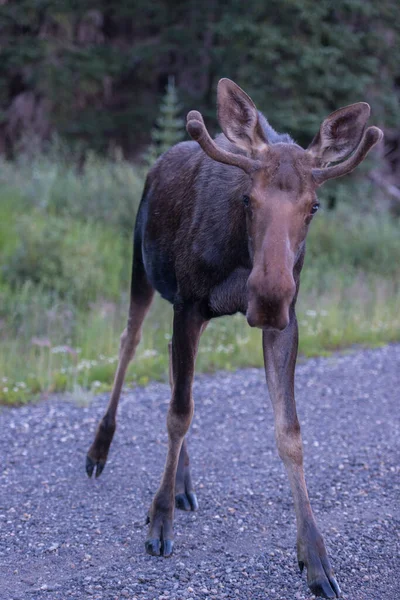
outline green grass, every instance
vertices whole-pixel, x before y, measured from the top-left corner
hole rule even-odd
[[[90,311],[76,314],[73,326],[65,322],[73,317],[60,305],[45,309],[48,319],[43,319],[42,310],[46,305],[43,299],[30,296],[29,324],[31,332],[40,331],[41,336],[31,336],[27,329],[16,338],[3,341],[0,351],[1,378],[0,383],[0,398],[3,403],[23,402],[38,392],[85,388],[97,391],[108,389],[112,382],[116,366],[119,335],[125,325],[127,301],[120,304],[102,303],[92,306]],[[355,278],[351,287],[337,287],[317,297],[306,293],[300,296],[298,311],[300,334],[300,352],[307,356],[319,355],[356,344],[372,346],[400,339],[399,287],[374,277],[367,282],[360,276]],[[242,315],[212,321],[203,336],[197,361],[197,370],[204,371],[262,365],[261,336],[260,331],[250,329]],[[167,345],[171,335],[172,310],[166,303],[158,297],[147,319],[143,338],[134,361],[129,367],[127,384],[144,384],[153,379],[167,379],[168,367]]]
[[[94,392],[109,389],[115,372],[120,334],[126,322],[132,244],[130,235],[143,181],[142,175],[121,160],[114,162],[92,156],[81,175],[61,154],[50,159],[43,156],[18,164],[0,163],[0,402],[6,404],[26,402],[39,394],[65,390]],[[319,214],[312,223],[298,304],[298,317],[300,329],[300,352],[305,356],[319,355],[358,344],[371,346],[400,340],[400,240],[398,224],[383,214],[359,214],[342,202],[336,212]],[[262,365],[261,331],[250,329],[242,315],[214,320],[206,330],[200,345],[196,370],[205,371]],[[158,297],[145,323],[144,336],[127,376],[127,384],[144,384],[153,379],[167,379],[168,367],[167,345],[171,335],[172,309]]]

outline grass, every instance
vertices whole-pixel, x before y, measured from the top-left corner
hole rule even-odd
[[[4,404],[24,403],[39,394],[68,390],[78,394],[80,390],[102,391],[110,387],[115,372],[120,334],[125,326],[127,310],[131,244],[130,233],[143,181],[142,174],[121,160],[111,161],[91,156],[83,172],[78,174],[70,161],[60,153],[50,158],[40,155],[34,160],[0,164],[0,402]],[[372,346],[400,340],[400,262],[400,238],[397,225],[384,214],[362,214],[341,202],[336,212],[319,214],[312,224],[297,311],[300,330],[300,352],[307,356],[318,355],[357,344]],[[259,330],[251,330],[241,315],[212,321],[201,340],[196,370],[205,371],[262,365],[261,336]],[[145,323],[144,337],[128,373],[127,384],[144,384],[153,379],[167,379],[168,367],[167,345],[171,335],[172,309],[158,297]]]
[[[64,318],[71,318],[61,305],[51,307],[46,321],[41,314],[42,300],[30,297],[31,307],[32,331],[38,324],[43,328],[41,337],[26,335],[3,341],[0,351],[1,374],[0,383],[0,398],[3,403],[23,402],[36,393],[68,390],[87,389],[102,391],[111,386],[116,366],[119,335],[125,325],[127,304],[98,303],[88,312],[77,314],[74,326],[66,325]],[[372,346],[400,340],[400,318],[398,310],[400,295],[398,287],[376,278],[367,281],[358,276],[351,287],[337,287],[317,297],[306,293],[300,296],[298,311],[300,334],[300,352],[307,356],[320,355],[356,344]],[[251,366],[262,366],[261,335],[259,331],[250,329],[242,315],[212,321],[203,336],[197,361],[197,370],[205,371]],[[157,299],[147,320],[143,339],[127,375],[127,384],[145,384],[152,379],[167,379],[168,367],[167,345],[171,335],[172,310],[164,301]],[[72,336],[64,344],[66,329],[70,329]]]

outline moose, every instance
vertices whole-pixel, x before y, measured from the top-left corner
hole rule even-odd
[[[167,557],[172,554],[174,508],[197,510],[198,503],[192,482],[186,437],[194,411],[192,392],[196,354],[201,335],[211,319],[239,312],[246,316],[249,326],[262,329],[262,343],[267,384],[273,407],[277,449],[287,471],[293,497],[297,524],[297,555],[300,571],[306,566],[308,586],[315,595],[330,598],[339,597],[340,591],[312,511],[304,476],[302,441],[294,394],[294,376],[298,345],[298,329],[295,310],[305,252],[305,241],[310,224],[319,207],[316,191],[325,181],[350,173],[383,136],[382,130],[373,126],[365,129],[370,113],[369,104],[362,102],[341,108],[326,117],[308,148],[303,150],[288,134],[277,134],[249,97],[234,81],[224,78],[219,81],[217,93],[218,120],[223,133],[212,139],[199,112],[191,110],[187,117],[187,130],[192,139],[175,145],[159,158],[148,174],[137,215],[134,233],[130,305],[127,326],[121,336],[119,358],[110,400],[87,455],[86,470],[89,476],[102,474],[116,426],[117,407],[126,371],[141,338],[142,325],[156,291],[174,306],[173,333],[170,349],[170,380],[172,393],[167,417],[168,447],[164,473],[148,514],[149,527],[145,547],[148,554]]]

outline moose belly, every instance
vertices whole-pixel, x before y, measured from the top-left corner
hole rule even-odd
[[[171,259],[166,252],[163,252],[161,248],[158,248],[156,243],[150,243],[151,248],[147,242],[145,247],[143,247],[143,262],[147,276],[151,284],[164,299],[173,304],[175,300],[177,292],[177,284],[174,266]]]

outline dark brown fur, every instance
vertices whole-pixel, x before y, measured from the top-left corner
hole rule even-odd
[[[156,290],[174,306],[173,340],[170,349],[170,376],[172,395],[167,421],[169,444],[163,477],[150,509],[146,549],[149,554],[168,556],[172,553],[174,506],[188,510],[198,509],[189,469],[189,457],[185,439],[193,414],[192,386],[196,354],[201,334],[211,318],[238,312],[245,314],[250,325],[262,328],[266,378],[274,410],[277,448],[287,470],[292,490],[297,521],[299,566],[307,566],[308,583],[313,593],[328,598],[339,596],[340,592],[311,509],[304,477],[301,435],[294,395],[294,375],[298,342],[298,333],[295,309],[305,251],[305,240],[312,217],[317,208],[316,189],[324,180],[350,172],[381,137],[381,131],[373,127],[364,131],[369,114],[368,104],[360,103],[336,111],[325,120],[309,148],[303,150],[287,136],[277,134],[257,111],[251,99],[234,83],[225,79],[218,84],[218,117],[224,134],[212,141],[199,113],[193,110],[188,116],[188,131],[197,142],[184,142],[172,148],[159,160],[149,173],[136,221],[130,310],[127,328],[121,338],[120,359],[109,404],[87,456],[87,473],[98,476],[103,470],[115,428],[118,402],[126,370],[139,342],[142,324]],[[331,168],[328,162],[343,160]]]

